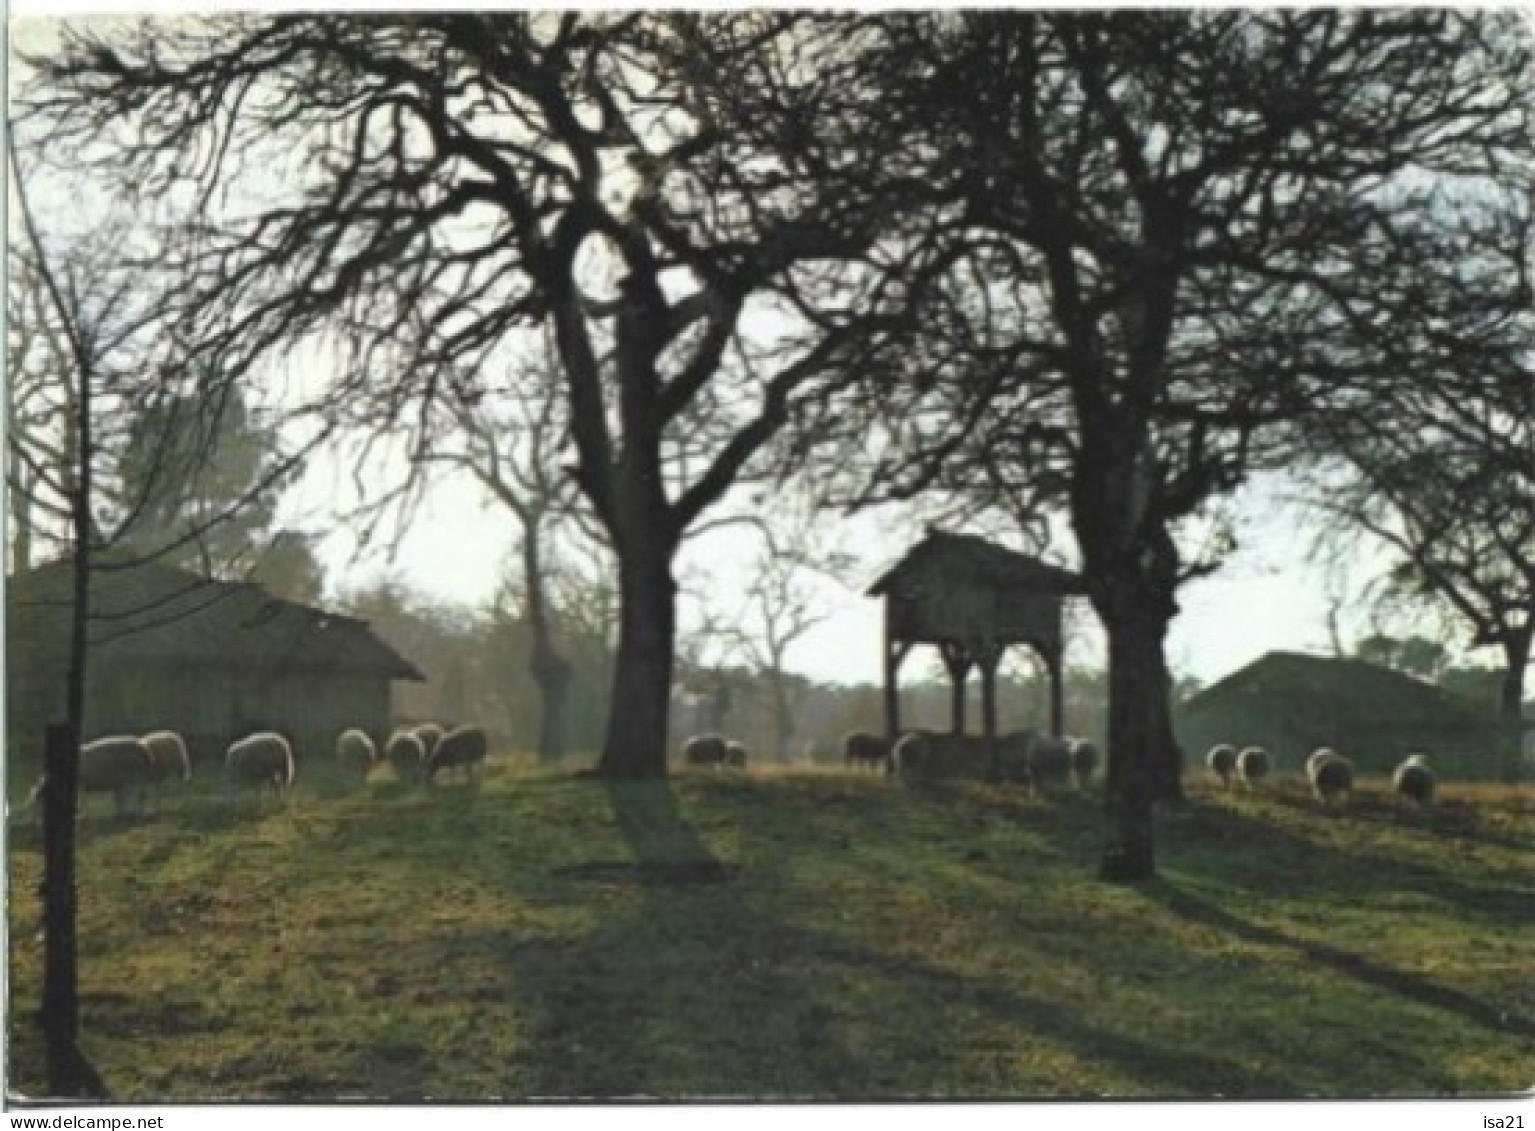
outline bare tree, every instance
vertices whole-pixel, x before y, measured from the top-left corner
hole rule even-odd
[[[519,372],[503,386],[476,390],[472,396],[445,398],[442,403],[452,422],[445,439],[427,458],[466,469],[514,519],[517,525],[520,613],[529,633],[529,669],[540,696],[538,755],[542,762],[559,762],[565,755],[566,700],[573,670],[556,643],[548,589],[550,575],[557,567],[551,556],[559,527],[583,520],[592,526],[590,515],[580,512],[578,489],[560,464],[570,453],[570,431],[550,341],[545,348],[516,363]]]
[[[1392,215],[1405,184],[1428,179],[1449,190],[1528,165],[1528,47],[1518,23],[1494,12],[1203,12],[1193,13],[981,13],[912,19],[898,66],[920,56],[928,66],[904,96],[928,108],[919,151],[964,174],[951,271],[925,293],[921,327],[870,370],[880,378],[864,413],[839,404],[841,426],[863,435],[878,420],[897,436],[872,479],[881,496],[921,491],[950,466],[985,484],[989,463],[1004,470],[1003,489],[1041,491],[1069,512],[1088,595],[1108,634],[1111,709],[1106,792],[1111,831],[1100,874],[1129,881],[1154,875],[1152,802],[1177,786],[1164,642],[1181,584],[1218,566],[1220,554],[1189,560],[1178,533],[1255,468],[1277,465],[1294,449],[1295,432],[1370,386],[1371,374],[1331,347],[1361,315],[1353,284],[1391,283]]]
[[[144,510],[150,492],[170,474],[167,463],[150,458],[136,476],[123,474],[133,423],[147,409],[186,395],[177,343],[165,330],[165,305],[157,300],[163,279],[131,262],[133,247],[144,238],[118,215],[107,212],[98,225],[63,234],[48,231],[32,204],[29,167],[24,172],[12,138],[6,153],[19,220],[10,249],[21,284],[8,297],[24,321],[11,329],[11,369],[24,396],[12,402],[12,423],[22,423],[8,436],[8,485],[28,513],[25,541],[45,540],[69,559],[70,583],[63,618],[66,640],[61,713],[44,725],[42,813],[43,834],[44,980],[41,1014],[50,1092],[58,1096],[105,1095],[105,1087],[79,1049],[75,824],[78,809],[79,749],[85,734],[91,647],[100,637],[91,605],[92,575],[142,564],[136,553],[123,554],[124,533]],[[208,515],[150,554],[156,556],[205,533],[237,511],[244,499],[234,499],[218,514]],[[126,610],[118,609],[104,631],[119,634]],[[31,562],[30,546],[15,551],[18,569]],[[181,605],[177,616],[201,606]]]
[[[683,535],[721,498],[816,383],[856,366],[873,326],[902,316],[893,266],[909,261],[912,240],[892,247],[891,186],[926,192],[893,142],[894,124],[857,62],[883,32],[878,21],[735,12],[716,16],[625,14],[414,15],[409,18],[286,16],[138,24],[134,30],[71,26],[24,101],[27,122],[57,144],[72,140],[93,175],[212,204],[238,168],[259,160],[297,164],[287,185],[264,184],[250,220],[201,221],[197,250],[180,265],[189,283],[186,309],[200,346],[238,374],[275,346],[340,327],[356,337],[359,350],[335,391],[335,403],[372,405],[375,427],[473,375],[510,332],[547,323],[554,328],[576,452],[576,478],[617,555],[621,627],[603,773],[620,777],[662,775],[675,617],[672,560]]]
[[[829,614],[811,581],[816,574],[828,578],[845,577],[851,561],[823,531],[823,516],[813,502],[803,497],[791,500],[776,499],[774,505],[756,513],[753,525],[762,545],[732,614],[719,618],[730,649],[766,682],[773,758],[780,763],[788,761],[796,730],[796,714],[808,685],[789,669],[789,653]]]
[[[1396,562],[1386,579],[1386,596],[1438,603],[1465,632],[1469,647],[1498,647],[1504,660],[1500,710],[1510,756],[1518,751],[1525,683],[1535,635],[1535,363],[1535,327],[1529,257],[1533,229],[1529,180],[1524,187],[1457,210],[1455,222],[1430,217],[1438,202],[1425,201],[1423,220],[1401,230],[1393,249],[1401,290],[1414,299],[1364,321],[1357,346],[1383,371],[1404,376],[1379,396],[1332,417],[1315,434],[1312,509],[1333,552],[1343,552],[1361,535],[1392,552]],[[1376,309],[1378,290],[1359,294],[1361,309]]]
[[[50,1091],[58,1096],[103,1095],[106,1091],[80,1050],[76,927],[75,832],[80,745],[86,702],[90,571],[100,531],[95,516],[95,474],[100,456],[96,417],[113,404],[114,364],[121,365],[126,354],[139,358],[137,337],[154,316],[131,306],[126,280],[103,270],[99,248],[74,249],[75,255],[54,260],[41,238],[13,152],[7,149],[28,261],[38,291],[33,295],[34,328],[54,341],[49,359],[54,367],[37,391],[41,397],[50,383],[57,391],[65,411],[52,413],[56,459],[43,461],[17,443],[16,448],[34,472],[33,482],[51,489],[55,512],[66,518],[73,560],[63,719],[47,727],[44,744],[43,836],[44,978],[41,1018]]]

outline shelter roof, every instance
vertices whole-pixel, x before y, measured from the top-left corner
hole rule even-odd
[[[417,668],[377,637],[365,621],[279,598],[254,583],[210,580],[183,570],[157,564],[122,565],[106,562],[91,574],[89,637],[94,655],[105,660],[172,665],[299,669],[420,681],[425,678]],[[72,562],[60,559],[8,579],[7,611],[23,630],[52,636],[60,631],[72,601]]]
[[[1404,673],[1353,658],[1271,651],[1187,699],[1178,710],[1187,717],[1231,707],[1305,717],[1325,712],[1333,726],[1364,735],[1388,725],[1393,729],[1462,728],[1473,731],[1487,727],[1488,720],[1471,706],[1441,688]]]
[[[997,545],[975,535],[946,532],[930,527],[927,535],[910,549],[898,562],[882,574],[868,590],[869,596],[879,596],[898,590],[906,577],[924,575],[937,565],[947,575],[963,583],[988,585],[998,588],[1014,588],[1059,595],[1082,593],[1084,584],[1078,574],[1027,555]]]

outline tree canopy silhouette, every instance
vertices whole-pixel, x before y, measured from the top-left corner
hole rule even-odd
[[[475,396],[478,369],[516,331],[552,324],[573,436],[575,476],[617,555],[622,623],[603,772],[619,776],[661,775],[675,623],[672,560],[684,532],[734,484],[816,382],[852,369],[883,319],[899,320],[903,294],[893,267],[910,265],[911,236],[896,240],[894,199],[931,190],[893,157],[895,123],[858,62],[885,34],[880,20],[767,13],[256,16],[65,28],[58,53],[34,60],[40,77],[23,101],[33,135],[67,147],[90,173],[146,198],[197,202],[183,254],[185,333],[234,379],[275,348],[326,332],[345,339],[348,359],[333,389],[337,409],[389,427],[426,399]]]
[[[947,274],[924,289],[920,317],[870,365],[862,396],[835,400],[807,426],[858,437],[880,427],[891,441],[858,445],[876,457],[856,499],[904,497],[938,484],[1066,508],[1089,596],[1108,633],[1111,711],[1106,795],[1113,828],[1103,874],[1133,880],[1153,873],[1152,800],[1175,791],[1175,748],[1168,716],[1164,642],[1182,584],[1215,568],[1228,544],[1217,538],[1191,553],[1189,536],[1252,470],[1291,459],[1302,436],[1341,409],[1373,402],[1410,376],[1379,367],[1363,350],[1365,327],[1387,324],[1419,300],[1394,265],[1399,234],[1425,184],[1452,199],[1496,180],[1530,175],[1529,42],[1519,22],[1495,12],[1207,11],[1192,13],[964,13],[903,18],[892,38],[903,71],[918,80],[892,84],[891,115],[921,124],[916,151],[930,155],[935,168],[960,170]]]

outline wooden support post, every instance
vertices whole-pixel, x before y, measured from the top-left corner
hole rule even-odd
[[[1053,736],[1059,738],[1063,732],[1063,692],[1062,657],[1058,650],[1046,656],[1050,685],[1050,729]]]
[[[884,650],[884,700],[887,749],[892,749],[900,734],[898,672],[901,664],[911,647],[910,643],[892,640],[887,623]]]
[[[976,658],[981,671],[982,715],[983,733],[989,746],[991,758],[991,775],[994,781],[1000,778],[1000,748],[997,737],[996,676],[1004,646],[990,642],[976,649]]]
[[[966,733],[966,694],[968,673],[975,660],[963,643],[956,641],[942,641],[939,646],[941,655],[951,679],[952,691],[952,707],[951,711],[952,733],[957,737]]]

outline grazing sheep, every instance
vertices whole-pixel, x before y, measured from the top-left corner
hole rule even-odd
[[[346,770],[353,772],[359,780],[365,781],[370,771],[379,759],[376,745],[367,733],[357,728],[350,728],[340,733],[336,739],[335,754],[337,762]]]
[[[1247,789],[1252,790],[1270,771],[1270,757],[1268,751],[1260,746],[1251,746],[1243,749],[1237,756],[1236,763],[1237,776]]]
[[[903,735],[896,741],[886,761],[883,740],[863,732],[854,732],[845,737],[844,746],[848,765],[869,761],[875,763],[885,759],[889,773],[899,773],[904,777],[926,774],[933,768],[934,749],[933,736],[925,730],[914,730]]]
[[[1307,759],[1305,766],[1305,772],[1308,780],[1314,784],[1317,771],[1324,762],[1337,755],[1336,751],[1329,747],[1324,746],[1316,749]]]
[[[918,729],[904,734],[896,743],[889,760],[889,771],[908,779],[965,778],[1029,783],[1033,781],[1032,753],[1041,738],[1034,731],[1024,730],[1000,735],[992,742],[981,736],[938,733]]]
[[[1085,790],[1091,777],[1099,762],[1099,753],[1096,746],[1090,740],[1078,739],[1072,743],[1069,756],[1072,771],[1078,790]]]
[[[384,757],[390,764],[398,780],[407,783],[412,783],[420,779],[425,767],[426,757],[423,742],[413,731],[402,729],[394,732],[386,743]]]
[[[142,736],[140,741],[149,753],[151,760],[151,779],[156,791],[166,782],[187,782],[191,776],[191,764],[185,741],[179,733],[168,730],[160,730]]]
[[[996,757],[990,769],[999,780],[1032,785],[1033,777],[1031,766],[1031,749],[1039,736],[1031,728],[1000,734],[996,740]]]
[[[1048,782],[1052,784],[1063,783],[1068,779],[1071,769],[1071,756],[1072,740],[1052,735],[1036,735],[1028,748],[1028,765],[1032,787],[1038,790]]]
[[[252,734],[231,744],[226,752],[226,792],[230,794],[242,788],[255,788],[259,792],[270,789],[279,799],[292,784],[295,774],[295,762],[290,744],[284,736],[275,732],[265,731]]]
[[[710,766],[719,767],[725,763],[727,748],[726,740],[718,734],[709,733],[691,737],[683,744],[683,761],[690,766]]]
[[[433,784],[438,773],[449,769],[462,768],[471,779],[484,766],[487,753],[487,740],[485,732],[477,726],[467,725],[450,730],[442,736],[427,759],[424,774],[426,784]]]
[[[413,727],[411,731],[421,743],[423,751],[424,758],[430,759],[436,748],[448,731],[443,725],[433,722],[426,722]]]
[[[107,736],[80,747],[77,784],[79,793],[113,793],[116,812],[120,815],[128,813],[130,800],[136,795],[141,801],[156,780],[153,757],[142,741],[134,736]],[[28,797],[28,807],[40,808],[46,783],[46,775],[35,784]]]
[[[739,741],[732,740],[726,742],[725,757],[725,765],[733,768],[742,769],[746,767],[749,755],[747,747]]]
[[[1307,771],[1315,796],[1325,805],[1329,805],[1349,794],[1353,786],[1354,772],[1352,764],[1347,758],[1327,748],[1322,748],[1312,754],[1307,763]]]
[[[890,758],[892,753],[884,738],[864,731],[854,731],[844,735],[843,744],[845,765],[849,768],[859,765],[866,765],[876,769],[883,764],[888,771],[892,769]]]
[[[1424,754],[1413,754],[1401,763],[1393,773],[1393,788],[1395,792],[1421,806],[1428,806],[1433,802],[1437,779]]]
[[[1237,749],[1229,744],[1217,744],[1210,749],[1206,757],[1206,764],[1212,774],[1219,778],[1223,786],[1230,789],[1237,764]]]

